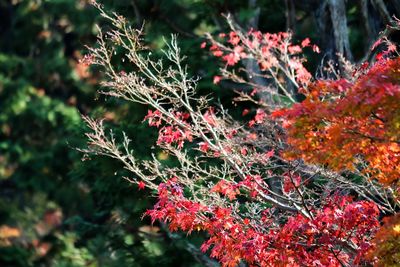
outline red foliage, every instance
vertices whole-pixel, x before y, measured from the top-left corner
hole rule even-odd
[[[347,250],[353,250],[357,247],[357,256],[352,263],[356,264],[360,263],[361,257],[371,246],[369,239],[379,226],[378,217],[379,212],[375,204],[365,201],[353,202],[350,198],[334,196],[320,209],[312,211],[314,215],[310,219],[300,214],[289,217],[287,221],[278,224],[269,219],[268,214],[273,213],[272,209],[264,210],[264,223],[270,226],[269,231],[263,231],[254,224],[251,218],[240,219],[233,215],[232,210],[216,206],[205,206],[199,203],[189,200],[183,195],[181,186],[172,179],[167,182],[159,185],[159,200],[153,209],[145,212],[153,221],[160,220],[168,223],[170,230],[174,231],[181,230],[188,232],[203,230],[209,234],[209,238],[203,244],[201,248],[204,252],[211,248],[211,256],[219,259],[224,266],[236,266],[241,259],[252,265],[265,266],[340,266],[344,263],[348,264],[350,259]],[[231,185],[221,181],[212,190],[228,195],[233,199],[236,195],[236,189]],[[345,241],[351,241],[353,248],[340,248]]]
[[[288,68],[288,71],[293,73],[295,81],[300,84],[306,84],[311,80],[311,75],[303,65],[304,59],[301,55],[303,51],[303,48],[310,46],[310,40],[307,38],[301,42],[301,46],[291,44],[291,34],[286,32],[282,32],[274,34],[268,33],[264,34],[259,31],[251,31],[245,36],[239,35],[237,32],[231,31],[228,36],[224,34],[220,35],[220,38],[225,39],[228,45],[224,45],[214,42],[209,48],[213,55],[217,57],[222,57],[222,61],[226,63],[227,66],[234,66],[243,59],[255,59],[258,63],[262,72],[271,69],[278,69],[283,66],[278,66],[283,63],[285,68]],[[313,50],[317,52],[319,51],[318,47],[314,45]],[[253,51],[258,51],[261,53],[256,53]],[[200,47],[205,48],[203,44]]]
[[[141,190],[145,189],[145,183],[143,181],[139,181],[138,184],[138,189]]]

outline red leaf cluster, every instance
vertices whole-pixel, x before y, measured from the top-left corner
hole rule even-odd
[[[286,222],[274,223],[268,219],[268,213],[273,212],[268,209],[263,212],[267,215],[264,220],[269,230],[262,230],[252,223],[252,218],[237,218],[230,209],[215,206],[209,207],[187,199],[183,194],[182,188],[172,179],[165,183],[159,185],[159,199],[154,208],[146,213],[153,221],[160,220],[168,223],[171,231],[181,230],[189,232],[202,230],[207,232],[209,237],[201,247],[204,252],[211,248],[211,256],[219,259],[223,266],[237,266],[240,260],[244,260],[253,266],[340,266],[344,263],[348,264],[350,259],[346,251],[356,249],[358,253],[353,264],[360,264],[361,256],[372,247],[369,239],[379,225],[378,218],[379,212],[375,204],[365,201],[353,202],[350,198],[335,196],[320,209],[312,211],[314,215],[310,219],[300,214],[291,216]],[[232,189],[231,185],[218,183],[213,191],[228,193]],[[348,241],[355,247],[344,249],[340,247]]]

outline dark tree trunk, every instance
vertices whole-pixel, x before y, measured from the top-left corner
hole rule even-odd
[[[353,58],[350,47],[348,31],[347,23],[346,8],[344,0],[329,0],[328,4],[330,16],[335,47],[335,52],[345,56],[347,59],[352,60]]]
[[[329,60],[333,60],[340,64],[338,61],[337,53],[341,54],[347,59],[353,61],[353,56],[350,45],[346,6],[347,1],[343,0],[299,0],[294,2],[297,8],[308,13],[312,13],[314,17],[317,31],[320,38],[319,44],[324,54],[324,61]],[[385,26],[391,23],[393,16],[400,17],[400,0],[394,0],[385,1],[381,0],[359,0],[358,4],[362,26],[365,38],[365,54],[367,54],[371,45],[375,42],[379,35],[380,31],[384,30]],[[290,13],[290,5],[286,4],[288,14]],[[286,0],[287,4],[290,1]]]
[[[320,38],[320,45],[324,54],[324,62],[331,60],[340,63],[338,60],[338,54],[345,56],[348,60],[352,60],[353,58],[350,46],[347,23],[346,8],[344,0],[321,0],[314,10],[314,16],[316,25]]]

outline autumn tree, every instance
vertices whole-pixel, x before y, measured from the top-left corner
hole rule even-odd
[[[207,95],[201,95],[196,90],[198,78],[189,76],[175,35],[170,37],[163,58],[155,58],[143,42],[142,30],[132,27],[124,17],[104,11],[101,5],[94,3],[104,17],[110,22],[111,30],[99,29],[98,46],[90,49],[83,63],[100,66],[105,74],[103,94],[146,105],[150,110],[144,120],[158,132],[157,146],[174,159],[174,164],[165,164],[155,157],[148,161],[141,161],[134,157],[129,137],[124,134],[121,140],[106,129],[102,122],[84,117],[91,131],[87,135],[90,144],[84,153],[109,156],[120,161],[131,174],[125,179],[142,189],[154,192],[157,202],[144,216],[151,218],[153,223],[166,223],[170,231],[205,232],[207,236],[200,249],[226,266],[236,266],[241,263],[253,266],[347,266],[366,265],[376,260],[364,256],[375,247],[372,240],[380,226],[379,215],[395,213],[398,206],[396,187],[387,185],[398,179],[398,146],[399,60],[390,56],[397,48],[391,43],[372,65],[353,66],[342,57],[343,68],[336,79],[316,79],[306,68],[304,50],[319,52],[318,46],[312,44],[308,38],[296,43],[289,32],[263,33],[256,30],[244,31],[228,16],[227,20],[232,31],[209,39],[200,45],[208,50],[222,62],[221,74],[213,78],[216,84],[226,79],[239,84],[235,101],[251,101],[257,108],[242,111],[239,117]],[[115,67],[118,61],[129,63],[125,68]],[[258,65],[258,70],[244,67],[250,63]],[[300,92],[307,99],[297,104]],[[337,73],[336,68],[327,66],[331,72]],[[392,27],[397,27],[399,22],[393,21]]]

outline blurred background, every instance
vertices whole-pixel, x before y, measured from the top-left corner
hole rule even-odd
[[[115,161],[99,157],[83,160],[83,155],[75,149],[85,147],[85,127],[80,114],[97,118],[104,117],[106,121],[117,133],[123,130],[132,137],[136,155],[143,159],[149,158],[153,152],[159,159],[168,163],[168,156],[152,148],[157,137],[155,132],[142,121],[147,111],[146,107],[104,97],[97,93],[102,74],[77,63],[85,53],[85,45],[94,45],[96,38],[96,23],[102,25],[98,12],[85,0],[0,0],[0,266],[184,266],[201,266],[214,263],[203,258],[196,248],[202,241],[201,233],[189,237],[180,233],[170,234],[159,223],[152,226],[147,218],[142,218],[143,213],[155,202],[146,190],[141,190],[121,177],[130,175]],[[334,34],[336,27],[328,1],[288,0],[104,0],[105,9],[125,15],[136,28],[145,25],[145,40],[154,52],[159,54],[164,45],[163,36],[168,38],[172,32],[178,34],[180,47],[186,55],[191,74],[202,78],[199,84],[199,93],[212,93],[216,100],[230,107],[232,95],[232,84],[224,83],[218,89],[212,82],[212,77],[218,73],[218,63],[199,47],[206,32],[217,34],[228,30],[222,14],[232,13],[236,22],[246,29],[257,28],[264,32],[293,30],[296,41],[307,37],[320,46],[323,53],[317,56],[310,56],[309,67],[315,73],[322,58],[335,58],[335,53],[341,50],[348,58],[359,61],[365,56],[369,47],[393,14],[400,14],[399,1],[384,1],[368,0],[340,2],[344,8],[338,18],[344,18],[348,33],[343,40],[337,40]]]

